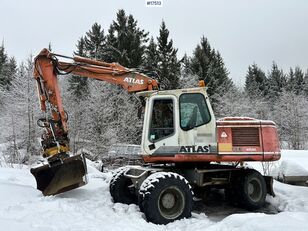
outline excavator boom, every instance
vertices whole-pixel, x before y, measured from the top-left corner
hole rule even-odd
[[[45,114],[44,118],[38,120],[38,126],[45,128],[41,141],[43,157],[47,158],[48,164],[30,170],[36,179],[37,183],[37,188],[42,191],[44,195],[53,195],[79,187],[86,184],[86,167],[85,158],[81,155],[69,156],[69,141],[68,134],[67,115],[63,107],[58,80],[58,75],[72,74],[107,82],[118,85],[130,92],[138,92],[158,89],[158,83],[153,79],[145,75],[128,68],[124,67],[117,63],[109,63],[77,56],[73,57],[69,57],[52,53],[48,49],[44,49],[34,58],[34,78],[36,79],[41,109]],[[58,57],[60,57],[73,60],[70,62],[58,61]]]

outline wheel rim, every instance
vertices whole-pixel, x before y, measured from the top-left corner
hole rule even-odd
[[[160,213],[164,218],[169,219],[175,219],[180,216],[183,212],[185,205],[185,197],[182,191],[180,190],[176,187],[169,187],[163,190],[162,190],[159,196],[158,203],[158,208]]]
[[[248,184],[248,194],[251,200],[255,202],[261,201],[260,200],[262,197],[262,189],[261,182],[257,179],[252,179]]]

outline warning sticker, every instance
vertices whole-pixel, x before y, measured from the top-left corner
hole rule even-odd
[[[221,138],[227,138],[228,137],[227,133],[223,131],[221,134]]]

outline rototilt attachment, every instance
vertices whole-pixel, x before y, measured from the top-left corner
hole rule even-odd
[[[87,170],[85,156],[81,154],[70,157],[60,157],[51,161],[47,164],[36,168],[31,168],[30,172],[32,173],[36,180],[37,184],[37,189],[41,191],[44,196],[54,195],[74,189],[82,186],[88,183],[86,178]]]

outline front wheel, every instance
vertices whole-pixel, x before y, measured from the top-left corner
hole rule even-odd
[[[124,174],[127,170],[127,168],[120,168],[113,176],[110,182],[109,189],[110,189],[110,193],[112,197],[114,202],[116,203],[133,204],[131,203],[137,204],[138,199],[135,193],[135,188],[131,179],[126,177],[125,176]]]
[[[192,204],[192,193],[191,188],[188,182],[180,175],[175,173],[159,172],[160,173],[155,173],[149,176],[142,184],[139,192],[140,196],[139,203],[140,208],[143,210],[148,221],[158,224],[166,224],[175,220],[176,220],[191,216]]]

